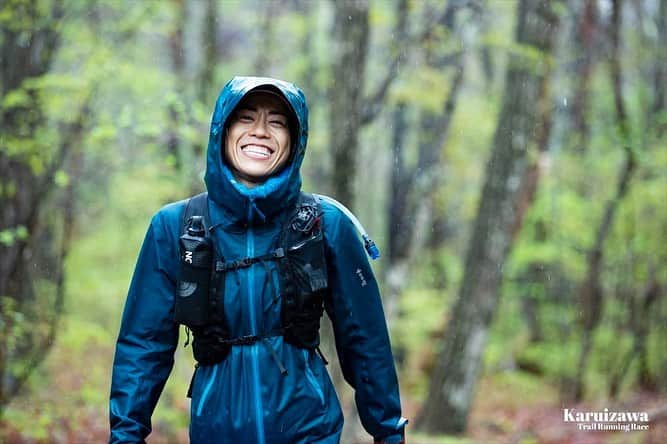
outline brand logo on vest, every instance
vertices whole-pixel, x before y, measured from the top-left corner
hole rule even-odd
[[[189,282],[181,281],[179,284],[179,296],[182,297],[188,297],[192,295],[196,290],[197,288],[197,284],[193,282]]]
[[[366,280],[360,268],[359,268],[355,271],[360,280],[362,288],[363,286],[364,288],[367,284]]]
[[[193,264],[193,252],[191,251],[185,251],[184,260],[187,263]]]

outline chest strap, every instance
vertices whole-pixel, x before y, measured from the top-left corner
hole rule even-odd
[[[231,339],[218,338],[218,341],[222,344],[233,346],[242,346],[251,345],[257,342],[262,341],[270,337],[281,336],[284,334],[284,329],[280,328],[256,335],[247,335]],[[264,345],[270,350],[273,360],[278,366],[281,374],[286,376],[287,370],[280,360],[276,352],[268,341],[264,341]]]
[[[218,272],[230,271],[248,267],[256,263],[268,260],[277,260],[285,257],[284,248],[278,248],[270,253],[254,257],[248,257],[232,261],[221,262],[223,261],[217,261],[215,269]]]
[[[235,346],[250,345],[261,340],[271,337],[280,336],[284,334],[284,329],[280,328],[256,335],[246,335],[231,339],[218,338],[218,342],[222,344],[230,345]]]

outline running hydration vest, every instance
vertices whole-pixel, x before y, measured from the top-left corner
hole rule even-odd
[[[247,345],[271,336],[283,335],[284,341],[297,347],[319,350],[319,327],[324,308],[324,297],[328,290],[328,284],[322,225],[322,212],[318,199],[311,194],[301,193],[294,208],[290,211],[281,229],[276,248],[266,255],[225,260],[224,252],[218,252],[210,233],[210,219],[208,215],[207,193],[203,193],[189,199],[183,212],[181,236],[179,240],[181,275],[175,299],[175,321],[185,326],[193,335],[193,354],[199,365],[211,365],[223,361],[232,346]],[[224,282],[227,274],[260,263],[266,264],[272,261],[277,263],[280,279],[279,293],[281,300],[281,329],[231,339],[224,311],[223,302]]]

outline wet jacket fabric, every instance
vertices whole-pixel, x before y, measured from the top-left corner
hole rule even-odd
[[[231,80],[223,89],[216,103],[212,121],[207,156],[206,184],[212,236],[218,250],[229,260],[262,255],[275,249],[282,222],[295,204],[301,188],[300,168],[305,152],[308,131],[306,102],[303,93],[292,84],[272,79],[243,77]],[[221,363],[197,367],[192,386],[190,437],[192,443],[255,443],[264,444],[339,443],[343,422],[340,405],[322,359],[312,350],[298,348],[284,342],[282,336],[273,336],[249,345],[235,346]],[[174,300],[180,271],[178,244],[185,201],[168,204],[153,217],[140,252],[126,301],[114,360],[110,401],[111,443],[142,442],[151,430],[151,415],[172,368],[180,328],[174,321]],[[399,442],[403,429],[397,379],[378,288],[358,234],[350,220],[334,206],[322,201],[324,237],[330,292],[325,301],[325,309],[333,324],[337,348],[345,379],[354,387],[357,406],[363,426],[376,439]],[[261,185],[251,189],[236,181],[223,160],[221,148],[226,120],[244,95],[255,87],[270,85],[285,96],[300,122],[291,162],[284,170]],[[233,337],[259,334],[280,328],[280,286],[276,264],[268,262],[266,267],[260,264],[226,273],[223,299],[225,315]],[[288,371],[282,375],[271,348]]]

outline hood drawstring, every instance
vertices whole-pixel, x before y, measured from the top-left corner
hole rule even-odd
[[[253,198],[252,200],[252,197],[249,201],[250,205],[249,209],[251,213],[255,213],[259,218],[262,224],[266,222],[266,217],[265,215],[256,204]],[[250,217],[252,218],[249,218],[249,221],[251,221],[255,218]]]
[[[273,294],[274,290],[272,271],[267,261],[264,260],[260,261],[264,268],[266,276],[264,282],[262,293],[267,294],[265,291],[267,286],[271,288],[268,294]],[[288,373],[284,365],[279,358],[276,351],[272,346],[267,337],[263,341],[264,343],[269,349],[272,355],[273,360],[277,365],[282,375],[286,375]],[[265,305],[263,312],[266,313],[280,297],[279,290],[274,292],[278,295],[271,300],[267,307]]]
[[[267,294],[266,289],[269,288],[268,294],[276,294],[276,296],[270,300],[268,304],[264,306],[263,311],[265,314],[280,298],[280,294],[279,290],[275,289],[273,281],[273,276],[271,268],[266,260],[262,260],[261,263],[265,269],[266,277],[262,290],[263,294]]]
[[[281,375],[285,376],[286,375],[288,374],[288,371],[280,360],[275,350],[268,339],[269,338],[264,338],[262,341],[265,345],[270,351],[272,355],[272,357],[274,361],[277,365],[280,371]]]

